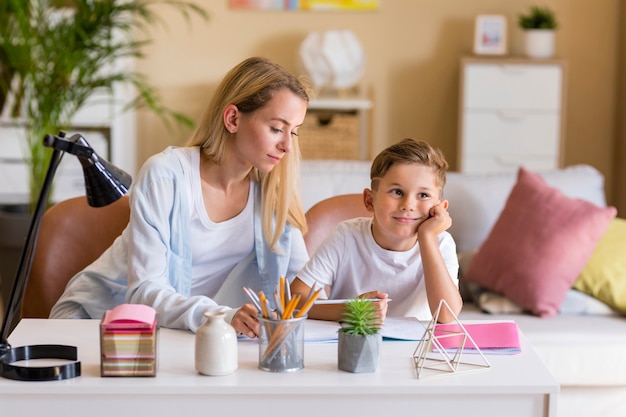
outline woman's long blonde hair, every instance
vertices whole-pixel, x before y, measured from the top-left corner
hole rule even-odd
[[[189,146],[200,146],[201,151],[213,162],[218,165],[222,164],[226,157],[229,147],[229,135],[223,121],[223,112],[228,105],[233,104],[243,113],[252,113],[268,104],[276,91],[286,88],[308,103],[309,97],[306,86],[296,77],[278,65],[265,58],[253,57],[243,61],[228,72],[218,87],[198,126],[188,143]],[[294,140],[292,151],[284,155],[280,164],[268,173],[260,172],[254,167],[251,176],[260,183],[262,195],[262,224],[264,235],[273,250],[287,223],[301,230],[304,235],[308,231],[300,197],[300,151],[298,140]]]

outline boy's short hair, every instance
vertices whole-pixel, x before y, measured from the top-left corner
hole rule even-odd
[[[394,164],[408,164],[415,163],[430,167],[434,170],[435,176],[441,195],[446,182],[446,175],[449,165],[440,149],[433,147],[426,142],[417,140],[410,138],[406,138],[401,141],[388,147],[377,155],[372,164],[370,172],[371,187],[374,191],[378,187],[378,182]]]

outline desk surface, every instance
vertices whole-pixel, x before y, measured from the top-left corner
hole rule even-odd
[[[56,407],[65,416],[115,416],[134,415],[167,416],[199,411],[228,413],[221,415],[273,416],[285,414],[285,407],[292,407],[298,417],[332,415],[349,411],[351,415],[373,416],[388,415],[401,416],[432,412],[439,416],[464,414],[473,409],[482,416],[555,416],[559,387],[521,334],[523,353],[517,355],[489,355],[490,368],[478,371],[417,379],[412,357],[418,342],[384,342],[379,369],[376,373],[354,374],[337,370],[337,343],[306,343],[304,358],[305,370],[293,373],[269,373],[258,369],[258,347],[255,341],[239,341],[239,369],[229,376],[212,377],[200,375],[194,369],[194,333],[161,328],[158,337],[158,371],[156,377],[118,378],[100,378],[99,322],[95,320],[22,320],[8,340],[14,346],[41,344],[64,344],[77,346],[82,368],[82,376],[64,381],[24,382],[0,379],[0,412],[4,415],[53,415]]]

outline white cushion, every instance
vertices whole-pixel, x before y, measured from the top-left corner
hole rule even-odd
[[[342,194],[362,193],[364,188],[368,188],[370,184],[369,174],[371,165],[371,161],[353,160],[303,160],[301,163],[301,191],[303,207],[305,211],[318,202],[329,197]]]
[[[516,180],[517,173],[468,174],[456,172],[448,172],[446,185],[444,189],[444,198],[450,201],[449,209],[453,222],[449,231],[455,239],[458,252],[465,252],[477,249],[487,236],[500,214]],[[301,190],[303,207],[305,211],[317,202],[335,195],[353,193],[361,193],[363,189],[370,186],[369,176],[371,161],[353,160],[303,160],[301,164]],[[570,197],[583,199],[602,207],[606,206],[603,175],[596,169],[588,165],[577,165],[558,170],[552,170],[539,172],[549,185],[557,188]]]

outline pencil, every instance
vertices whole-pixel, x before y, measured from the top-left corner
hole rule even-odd
[[[285,295],[287,300],[291,299],[290,283],[289,280],[285,279]]]
[[[243,287],[243,289],[246,294],[252,303],[259,312],[263,311],[262,310],[261,306],[258,299],[256,295],[253,291],[246,287]]]
[[[288,319],[292,317],[292,314],[296,307],[298,303],[300,298],[300,294],[296,294],[296,296],[291,299],[286,307],[282,317],[284,319]]]
[[[280,303],[283,310],[284,310],[286,305],[285,290],[285,278],[281,275],[279,281],[279,285]]]
[[[318,305],[327,304],[345,304],[353,300],[354,299],[321,299],[316,301],[315,300],[315,304],[320,304]],[[389,298],[363,298],[362,300],[370,301],[372,302],[376,302],[385,300],[389,302],[393,300]]]
[[[299,311],[296,315],[296,318],[299,318],[305,315],[312,306],[322,290],[322,288],[316,290],[307,300],[304,305]]]
[[[283,301],[281,301],[279,294],[275,293],[274,295],[274,299],[276,304],[276,309],[278,310],[279,316],[283,316],[282,315],[284,312],[284,308]]]
[[[267,300],[263,291],[259,291],[259,295],[262,312],[263,313],[263,317],[268,318],[269,318],[269,312],[266,306],[266,304]]]

